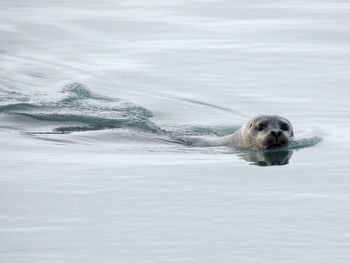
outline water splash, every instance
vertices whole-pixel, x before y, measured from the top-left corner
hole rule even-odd
[[[297,137],[293,140],[290,143],[286,148],[286,149],[295,150],[302,148],[314,146],[315,145],[322,141],[323,137],[322,135],[317,133],[318,132],[313,132],[313,133],[305,135],[302,135]]]

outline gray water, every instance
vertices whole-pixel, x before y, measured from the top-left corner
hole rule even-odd
[[[350,1],[265,1],[184,1],[178,0],[144,1],[76,1],[0,0],[0,261],[5,263],[22,262],[266,262],[350,262],[349,186],[350,108]],[[288,149],[256,153],[240,152],[224,147],[202,148],[179,143],[178,137],[196,135],[215,137],[232,133],[247,120],[258,114],[277,114],[287,117],[293,123],[296,139]]]

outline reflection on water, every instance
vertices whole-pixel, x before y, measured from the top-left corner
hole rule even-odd
[[[288,164],[290,159],[292,156],[293,152],[289,150],[270,150],[272,151],[251,152],[244,153],[239,155],[241,157],[245,160],[252,163],[253,165],[264,166],[284,165]]]

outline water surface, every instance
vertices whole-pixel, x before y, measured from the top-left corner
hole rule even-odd
[[[350,37],[350,4],[346,1],[172,1],[40,1],[2,0],[0,12],[0,256],[1,262],[280,262],[350,262],[349,190],[350,186],[348,156],[350,145],[349,103]],[[240,153],[225,147],[204,148],[185,145],[174,140],[174,136],[190,135],[221,136],[233,132],[248,119],[257,114],[277,114],[287,117],[294,126],[297,141],[288,149],[257,153]]]

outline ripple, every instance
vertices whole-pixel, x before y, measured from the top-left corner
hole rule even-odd
[[[4,114],[22,116],[47,122],[58,122],[63,124],[47,132],[60,133],[65,133],[81,131],[131,127],[152,132],[160,132],[161,130],[158,126],[149,120],[153,115],[152,112],[144,108],[124,100],[117,98],[111,98],[99,96],[90,91],[86,86],[80,83],[73,83],[64,87],[59,94],[55,94],[54,99],[49,96],[27,96],[24,104],[22,94],[11,94],[11,99],[7,96],[3,101],[6,103],[0,106],[0,112]]]

